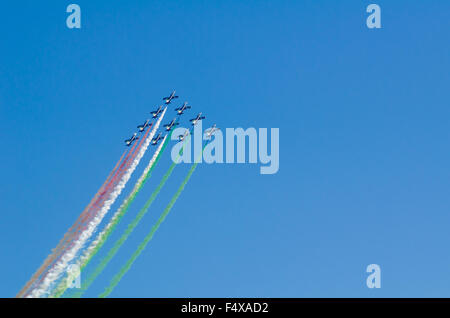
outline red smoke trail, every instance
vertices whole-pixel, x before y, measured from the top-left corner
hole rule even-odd
[[[151,125],[144,135],[140,142],[135,144],[130,151],[129,155],[121,166],[117,172],[111,180],[107,187],[100,196],[96,203],[93,206],[92,211],[83,218],[81,223],[76,230],[79,234],[83,231],[91,219],[95,216],[97,211],[101,207],[112,191],[129,167],[134,160],[148,134],[150,131]],[[72,247],[75,240],[79,236],[72,236],[69,241],[70,245],[64,247],[63,252]],[[58,259],[61,257],[59,255]]]
[[[103,204],[109,195],[123,175],[128,169],[130,165],[134,160],[144,140],[145,140],[150,129],[148,129],[139,143],[135,143],[122,163],[119,168],[109,182],[105,189],[99,194],[97,194],[97,199],[89,209],[87,213],[81,216],[80,223],[74,232],[81,232],[96,213],[95,213]],[[73,241],[75,237],[71,236],[69,243]],[[63,251],[67,250],[67,245],[63,250]]]
[[[107,178],[107,179],[97,192],[97,193],[86,208],[84,210],[80,216],[63,237],[58,244],[57,247],[52,250],[52,254],[49,255],[44,262],[22,289],[17,295],[16,297],[23,297],[25,293],[29,288],[35,281],[54,260],[57,256],[56,252],[60,249],[66,244],[66,240],[70,237],[71,232],[79,221],[81,216],[87,212],[89,208],[93,205],[99,192],[103,190],[107,184],[108,180],[116,173],[118,165],[122,160],[124,156],[129,150],[125,150],[117,163]]]
[[[123,154],[111,173],[110,174],[105,182],[102,186],[97,192],[94,196],[94,197],[89,204],[83,211],[73,226],[69,230],[69,232],[74,230],[73,229],[82,219],[88,212],[92,206],[96,204],[98,202],[99,198],[106,190],[109,186],[111,178],[112,178],[116,175],[118,170],[117,168],[120,162],[122,162],[123,163],[119,166],[121,167],[126,163],[129,157],[130,153],[129,149],[127,149]],[[123,161],[121,160],[126,153],[127,155]]]
[[[132,158],[134,157],[134,152],[136,148],[137,150],[137,144],[134,144],[130,150],[122,163],[115,173],[109,181],[107,185],[103,191],[97,193],[95,199],[96,199],[92,204],[91,206],[88,206],[87,210],[81,214],[79,219],[82,223],[83,222],[92,214],[91,209],[91,207],[97,208],[100,204],[104,202],[103,198],[104,198],[106,193],[110,191],[110,190],[116,182],[117,176],[123,174],[123,169],[129,165],[129,162],[132,162]]]
[[[40,284],[45,278],[52,265],[60,259],[66,250],[72,248],[76,238],[78,238],[89,222],[85,222],[92,219],[99,207],[102,206],[108,196],[105,194],[109,194],[128,168],[133,161],[147,136],[150,131],[151,125],[139,143],[134,145],[124,160],[121,165],[109,182],[105,189],[99,196],[98,192],[95,197],[95,203],[89,205],[71,228],[72,233],[67,233],[65,237],[69,234],[69,237],[59,251],[54,252],[54,257],[44,269],[45,271],[41,271],[41,277],[36,284]],[[78,227],[73,232],[73,227],[77,225],[78,222]]]
[[[100,199],[101,199],[109,193],[114,187],[117,183],[118,180],[120,180],[124,172],[128,169],[129,165],[133,162],[143,142],[146,138],[148,133],[153,125],[153,123],[152,122],[144,135],[144,136],[140,141],[139,143],[135,143],[131,149],[127,157],[109,183],[106,189],[99,195]],[[98,201],[94,204],[97,205],[101,205],[99,204],[104,202],[98,200],[96,200]]]
[[[140,142],[135,144],[131,150],[130,155],[126,162],[119,168],[116,174],[115,174],[105,190],[101,193],[98,201],[94,205],[95,208],[98,208],[102,206],[104,202],[103,198],[107,198],[110,192],[112,191],[129,167],[134,160],[148,134],[150,131],[153,124],[152,122],[147,130],[142,138],[141,138]],[[89,219],[93,215],[92,211],[89,215]],[[83,221],[89,220],[88,218],[84,218]]]

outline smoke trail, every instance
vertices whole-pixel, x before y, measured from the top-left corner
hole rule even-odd
[[[145,184],[150,177],[153,170],[165,149],[171,137],[172,133],[168,136],[166,135],[158,147],[146,168],[144,170],[141,176],[128,196],[123,202],[104,229],[90,245],[85,251],[78,262],[81,271],[88,265],[90,261],[98,252],[115,229],[117,225],[128,210],[129,207]],[[76,277],[73,275],[68,274],[66,278],[62,280],[58,286],[52,294],[52,297],[58,298],[62,296],[67,289],[69,285]]]
[[[129,149],[126,149],[113,169],[108,176],[106,180],[96,193],[91,201],[68,231],[66,233],[55,248],[52,250],[52,254],[48,256],[40,267],[33,275],[31,278],[22,289],[15,297],[22,297],[48,266],[53,262],[57,255],[57,252],[66,244],[66,240],[70,237],[70,235],[74,228],[78,223],[81,218],[86,212],[94,203],[97,199],[98,196],[103,190],[107,185],[110,179],[116,172],[119,165],[123,158],[128,152]]]
[[[31,297],[39,297],[44,294],[47,293],[53,282],[55,282],[61,275],[69,264],[76,256],[79,250],[83,247],[87,240],[91,237],[93,233],[121,192],[130,178],[132,174],[142,158],[149,145],[152,138],[159,127],[161,121],[165,114],[167,107],[166,107],[149,135],[145,140],[136,157],[115,188],[106,201],[101,209],[93,218],[89,223],[84,231],[82,232],[72,248],[64,253],[60,260],[52,268],[47,274],[40,286],[39,286],[31,292]]]
[[[77,221],[79,223],[82,223],[86,219],[86,215],[92,214],[91,209],[93,207],[95,207],[105,200],[103,200],[105,194],[109,193],[115,182],[118,176],[120,176],[123,172],[124,167],[128,167],[130,163],[130,159],[134,158],[136,152],[139,147],[135,147],[139,144],[135,143],[131,148],[126,150],[127,155],[121,164],[120,167],[116,168],[115,173],[110,175],[102,188],[98,191],[89,205],[85,209],[81,214]],[[77,224],[76,222],[71,229],[73,232],[73,227]],[[75,231],[79,229],[77,228]]]
[[[102,207],[98,211],[98,207],[94,207],[96,211],[91,218],[89,214],[89,221],[86,225],[82,226],[78,233],[76,233],[76,239],[72,241],[71,245],[63,251],[58,260],[47,272],[45,276],[41,280],[39,285],[31,293],[30,297],[39,297],[48,292],[48,290],[53,282],[56,281],[66,268],[71,260],[75,258],[79,250],[83,248],[84,244],[90,237],[109,209],[122,190],[138,163],[140,158],[138,160],[134,159],[133,163],[124,176],[120,178],[119,182],[110,193],[108,199],[102,201]],[[139,150],[139,154],[143,155],[147,147],[143,147]],[[150,143],[149,139],[146,146]]]
[[[141,147],[141,142],[137,148],[138,143],[135,143],[116,172],[113,176],[111,181],[106,185],[106,189],[100,193],[100,189],[91,202],[85,209],[70,229],[66,233],[57,248],[53,249],[52,254],[48,257],[49,261],[47,267],[43,273],[41,270],[42,277],[39,280],[34,282],[32,286],[22,297],[27,297],[31,290],[41,283],[46,276],[48,272],[52,267],[54,263],[58,261],[64,254],[64,252],[69,248],[66,246],[72,247],[74,239],[78,238],[77,232],[81,232],[84,223],[100,208],[99,205],[104,204],[106,198],[105,193],[110,194],[112,188],[116,183],[116,178],[123,175],[122,169],[128,168],[130,164],[134,159],[136,151]]]
[[[105,199],[111,192],[117,184],[117,183],[130,166],[137,154],[141,148],[143,142],[146,138],[147,135],[150,130],[150,127],[141,139],[138,144],[137,142],[133,145],[129,155],[127,155],[126,162],[125,160],[116,173],[112,178],[106,189],[102,192],[97,201],[93,206],[93,210],[88,213],[86,217],[84,217],[82,221],[85,222],[93,215],[95,215],[95,212],[99,209],[106,199]]]
[[[157,221],[153,226],[150,231],[127,262],[113,278],[108,286],[103,293],[98,296],[101,298],[106,298],[114,289],[123,277],[128,271],[131,267],[134,262],[137,258],[142,252],[153,237],[155,233],[158,229],[161,224],[169,213],[175,203],[195,170],[197,166],[198,162],[195,162],[190,169],[186,177],[169,203]],[[208,143],[203,147],[202,154],[204,149]]]
[[[139,143],[135,143],[131,149],[130,153],[129,153],[120,167],[118,172],[114,175],[110,182],[97,200],[92,207],[92,210],[88,210],[87,215],[82,218],[78,226],[75,230],[75,232],[82,232],[86,227],[88,223],[87,222],[92,219],[93,214],[95,216],[97,212],[101,207],[104,203],[107,197],[113,190],[117,183],[122,177],[125,171],[127,171],[131,164],[134,160],[149,132],[150,132],[150,127],[141,139]],[[55,261],[58,261],[64,254],[63,252],[74,246],[73,241],[79,237],[77,233],[73,233],[73,234],[63,248],[60,254],[56,255],[58,256]],[[44,274],[38,283],[41,283],[45,276]],[[153,123],[149,126],[152,127]],[[47,274],[48,270],[44,273]]]
[[[151,205],[156,198],[168,179],[171,175],[178,161],[179,156],[181,156],[183,150],[190,136],[183,142],[183,146],[178,155],[178,158],[171,165],[150,197],[145,204],[141,209],[135,218],[128,226],[124,233],[115,243],[112,248],[108,251],[107,255],[103,258],[92,274],[84,281],[81,290],[77,291],[72,297],[80,297],[89,287],[93,282],[102,272],[107,265],[111,260],[117,253],[121,247],[125,242],[148,211]]]
[[[137,143],[132,146],[131,151],[129,148],[124,152],[128,154],[127,155],[118,169],[117,168],[118,164],[116,165],[114,174],[110,174],[110,175],[105,183],[95,195],[94,198],[81,214],[72,227],[68,231],[66,235],[72,235],[79,230],[82,225],[89,217],[93,213],[91,209],[96,208],[104,202],[104,197],[110,192],[113,187],[118,176],[121,176],[123,168],[128,166],[130,158],[133,158],[136,150],[135,147]],[[73,235],[65,244],[66,245],[70,243],[73,239]],[[64,246],[60,246],[60,251],[65,249]]]
[[[123,167],[123,171],[119,171],[117,175],[114,178],[112,185],[110,185],[111,190],[109,190],[108,194],[113,190],[119,179],[120,181],[122,177],[125,172],[129,169],[131,162],[133,162],[142,145],[142,144],[146,138],[146,137],[150,130],[147,130],[137,147],[131,156],[130,163],[128,163]],[[89,214],[91,215],[95,215],[96,210],[94,210],[94,211]],[[150,133],[153,134],[150,138],[151,139],[155,132]],[[105,201],[101,201],[102,204]]]

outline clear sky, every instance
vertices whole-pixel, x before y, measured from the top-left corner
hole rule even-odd
[[[153,240],[111,295],[115,297],[345,297],[450,296],[450,178],[449,1],[373,1],[381,6],[382,29],[366,28],[367,1],[76,1],[82,12],[82,29],[67,29],[65,22],[67,1],[18,1],[3,3],[0,9],[0,143],[3,152],[0,188],[1,215],[0,228],[0,297],[12,297],[21,289],[86,206],[122,153],[124,141],[172,89],[193,105],[181,123],[200,111],[206,115],[205,126],[215,123],[220,127],[280,128],[280,171],[274,175],[259,175],[259,164],[199,165],[187,187]],[[190,166],[179,165],[151,210],[86,296],[96,297],[133,252],[170,199]],[[171,163],[168,151],[116,232],[105,247],[109,247],[136,214]],[[366,288],[366,266],[373,263],[381,265],[381,289]],[[119,205],[152,155],[149,151],[111,212]],[[165,122],[176,115],[171,108]]]

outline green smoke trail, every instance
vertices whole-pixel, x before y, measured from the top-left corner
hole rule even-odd
[[[113,290],[128,271],[131,267],[134,262],[143,251],[152,238],[159,227],[169,213],[175,203],[195,170],[197,166],[198,162],[195,162],[190,169],[186,177],[171,200],[162,213],[157,221],[152,227],[150,231],[127,262],[113,278],[110,283],[110,285],[106,288],[104,292],[99,295],[100,298],[106,298]],[[207,144],[206,142],[201,153],[202,153]]]
[[[161,180],[159,184],[145,204],[141,209],[135,218],[128,226],[124,233],[115,243],[112,248],[108,251],[107,255],[102,259],[100,263],[94,271],[83,283],[80,290],[71,296],[76,298],[81,297],[84,292],[88,289],[93,282],[101,273],[114,256],[115,256],[121,247],[125,242],[148,211],[151,205],[156,198],[167,181],[171,175],[176,165],[176,163],[181,155],[186,144],[189,139],[190,134],[183,143],[183,146],[178,155],[175,161],[171,165],[166,173]]]
[[[155,159],[152,165],[143,178],[140,183],[136,184],[133,190],[125,200],[123,205],[120,206],[118,212],[113,216],[115,217],[100,237],[99,236],[98,242],[92,250],[85,259],[83,259],[80,265],[80,271],[83,271],[85,267],[89,264],[92,259],[99,251],[105,243],[109,237],[114,231],[118,224],[126,213],[138,194],[145,184],[147,180],[151,177],[151,174],[154,169],[172,136],[172,131],[165,140],[163,144],[159,153]],[[68,275],[67,279],[63,279],[52,293],[51,298],[58,298],[62,296],[67,289],[69,285],[75,277]]]

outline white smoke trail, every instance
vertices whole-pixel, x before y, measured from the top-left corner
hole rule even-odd
[[[146,180],[149,176],[150,171],[153,167],[166,142],[168,135],[166,135],[156,150],[142,174],[136,183],[133,189],[114,214],[108,224],[104,227],[103,231],[98,234],[96,238],[83,253],[83,254],[77,261],[78,268],[82,271],[94,256],[95,256],[111,234],[115,227],[126,212],[129,206],[134,200],[136,196],[143,186]],[[67,276],[59,282],[57,287],[51,291],[53,293],[49,296],[59,298],[65,291],[78,274],[77,271],[71,274],[69,272]]]
[[[149,163],[138,180],[129,196],[124,201],[119,208],[115,213],[108,224],[107,224],[102,232],[98,234],[97,238],[95,239],[85,251],[83,255],[80,259],[80,264],[83,265],[86,260],[90,258],[92,251],[96,249],[97,245],[102,241],[104,236],[115,223],[117,219],[120,215],[123,210],[128,203],[132,195],[137,192],[142,185],[149,171],[153,165],[162,148],[167,137],[166,135],[158,147],[154,154]]]
[[[26,297],[40,297],[48,293],[50,288],[55,281],[59,279],[66,269],[71,261],[75,258],[77,254],[87,241],[92,235],[123,189],[145,153],[165,114],[167,107],[166,107],[142,146],[139,151],[133,162],[114,189],[110,195],[108,200],[105,201],[103,206],[96,216],[92,219],[74,243],[71,249],[64,253],[60,260],[51,268],[43,280],[35,289],[31,290],[29,295]]]

